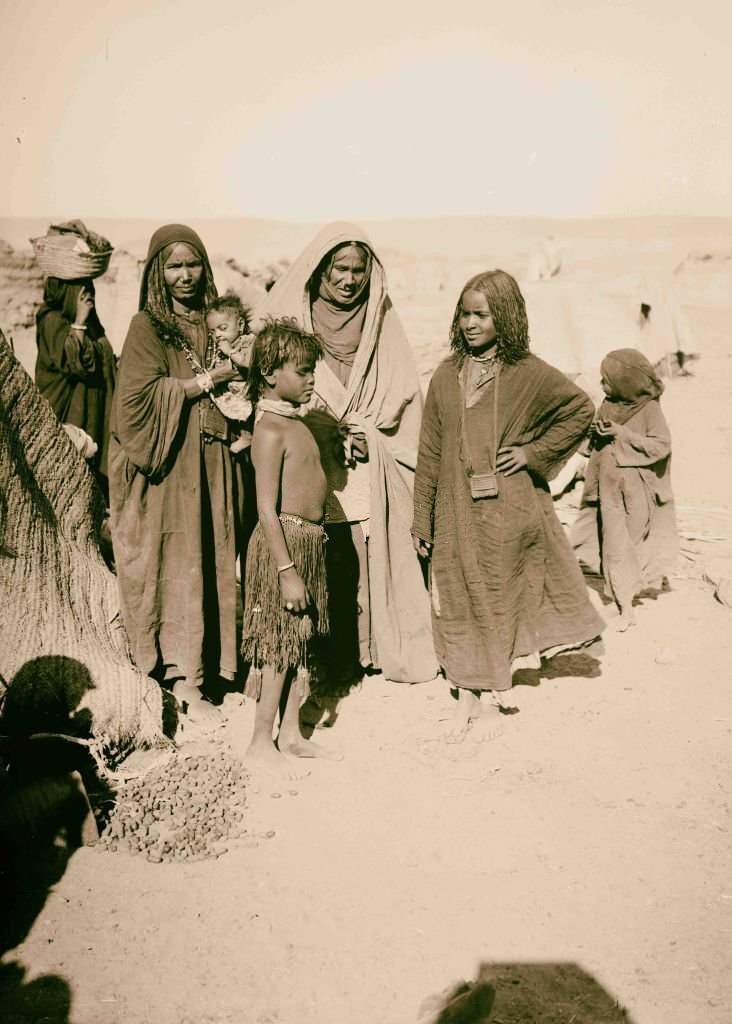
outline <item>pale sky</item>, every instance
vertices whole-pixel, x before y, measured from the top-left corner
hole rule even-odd
[[[573,217],[676,214],[732,216],[732,5],[729,0],[365,0],[111,0],[0,0],[0,215],[175,218],[258,217],[310,221],[479,214]]]

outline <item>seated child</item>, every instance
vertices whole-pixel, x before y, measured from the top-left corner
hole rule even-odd
[[[328,634],[327,588],[324,552],[326,537],[322,523],[327,486],[316,441],[301,417],[300,407],[308,403],[313,393],[315,363],[322,353],[319,341],[291,319],[268,320],[254,342],[250,370],[250,392],[256,407],[252,446],[259,520],[249,541],[246,568],[242,655],[252,668],[245,693],[258,699],[252,739],[246,757],[248,763],[285,778],[298,778],[307,773],[286,757],[332,756],[325,749],[305,739],[300,731],[300,707],[309,694],[309,667],[313,645]],[[276,746],[273,740],[273,729],[277,712],[283,706]]]
[[[571,537],[576,556],[585,567],[604,576],[606,593],[614,599],[621,613],[616,627],[622,631],[634,624],[633,599],[645,588],[662,589],[669,587],[667,577],[674,568],[678,552],[678,537],[670,478],[671,436],[658,400],[664,387],[649,361],[636,349],[621,349],[608,353],[601,366],[602,386],[606,396],[593,421],[590,454],[580,512]]]
[[[249,326],[248,311],[236,294],[229,292],[218,297],[207,307],[206,320],[210,336],[217,348],[219,355],[231,360],[233,366],[245,375],[248,371],[253,335],[248,334]],[[250,447],[251,435],[244,425],[251,415],[252,407],[248,397],[248,385],[242,381],[233,381],[216,389],[211,395],[213,401],[228,420],[234,421],[237,426],[232,425],[233,439],[230,446],[231,451],[236,453]]]

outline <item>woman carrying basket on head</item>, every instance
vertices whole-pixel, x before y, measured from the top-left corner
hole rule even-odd
[[[116,379],[116,360],[96,311],[94,280],[106,271],[112,250],[108,241],[90,231],[79,220],[52,227],[47,235],[33,241],[40,268],[46,273],[43,302],[36,316],[37,355],[34,379],[39,390],[50,403],[60,422],[83,430],[96,446],[96,452],[89,461],[101,477],[100,482],[106,493],[109,420]]]

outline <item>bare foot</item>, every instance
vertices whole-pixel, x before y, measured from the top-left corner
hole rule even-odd
[[[224,718],[219,710],[203,698],[199,687],[191,683],[181,680],[174,684],[173,692],[183,712],[197,725],[206,729],[213,729],[222,724]]]
[[[280,736],[278,743],[281,752],[295,758],[320,758],[338,761],[343,760],[343,753],[337,750],[331,750],[317,743],[302,737],[298,737],[291,741],[284,739]]]
[[[482,714],[482,707],[479,697],[470,690],[459,688],[459,696],[445,730],[443,736],[446,741],[453,743],[462,742],[470,729],[472,722]]]
[[[244,763],[254,772],[261,771],[267,774],[280,779],[295,780],[305,777],[309,774],[309,770],[286,757],[271,743],[265,742],[250,745],[244,757]]]
[[[504,731],[501,712],[499,706],[495,704],[488,704],[482,707],[477,730],[477,734],[480,739],[486,741],[490,741],[503,735]]]
[[[614,621],[613,626],[616,631],[623,632],[636,624],[636,618],[631,609],[626,611],[622,611],[618,619]]]

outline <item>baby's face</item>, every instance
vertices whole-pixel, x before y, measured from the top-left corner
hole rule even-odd
[[[225,310],[213,310],[208,313],[206,318],[208,330],[210,335],[217,344],[224,342],[232,343],[236,341],[240,335],[240,328],[239,319],[233,314]]]

